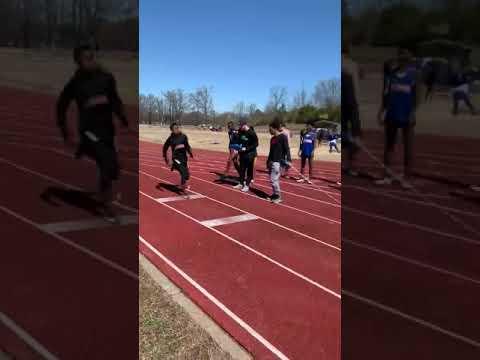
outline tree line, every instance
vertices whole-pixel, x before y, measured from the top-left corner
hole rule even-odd
[[[473,0],[440,0],[427,4],[413,0],[409,1],[372,1],[358,11],[351,11],[352,7],[356,8],[361,4],[361,0],[342,0],[342,32],[349,36],[354,45],[367,44],[378,46],[394,46],[405,42],[416,43],[433,39],[440,38],[448,40],[480,44],[480,28],[477,23],[480,16],[480,2]]]
[[[304,123],[308,121],[327,119],[336,122],[340,122],[340,106],[341,88],[339,79],[334,79],[319,81],[311,94],[303,87],[290,97],[286,87],[276,86],[270,89],[268,102],[261,108],[257,104],[241,101],[235,104],[230,111],[220,112],[215,111],[214,91],[212,87],[202,86],[190,93],[180,89],[164,91],[160,95],[148,94],[141,94],[139,99],[140,115],[140,123],[152,125],[156,124],[165,125],[175,122],[187,125],[214,124],[224,126],[227,122],[245,119],[256,125],[264,125],[269,123],[275,115],[279,115],[288,123]]]
[[[0,0],[0,46],[20,47],[25,48],[39,47],[60,48],[70,48],[76,44],[88,42],[103,49],[112,50],[138,51],[138,0]]]

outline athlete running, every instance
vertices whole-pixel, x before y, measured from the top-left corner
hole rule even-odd
[[[120,171],[115,141],[115,127],[113,121],[114,114],[119,118],[124,126],[128,129],[128,123],[125,113],[123,104],[118,94],[114,76],[105,70],[96,62],[94,50],[85,44],[74,49],[73,57],[77,66],[77,70],[61,92],[57,102],[57,123],[66,144],[70,144],[70,136],[67,125],[67,110],[72,101],[76,102],[79,115],[78,129],[79,133],[79,144],[75,153],[77,160],[85,155],[91,158],[96,162],[99,176],[98,191],[95,197],[102,205],[105,219],[112,222],[117,222],[118,220],[112,208],[113,197],[113,181],[118,180]]]
[[[173,122],[170,126],[171,134],[164,144],[163,149],[163,156],[168,167],[170,163],[167,156],[168,149],[171,148],[172,154],[172,162],[171,171],[175,170],[179,172],[181,179],[179,187],[182,191],[189,190],[188,181],[190,177],[188,163],[187,153],[193,160],[193,154],[186,135],[182,133],[178,124]]]
[[[385,128],[385,135],[384,162],[385,170],[383,179],[374,182],[379,185],[387,185],[391,184],[393,175],[390,167],[398,130],[401,129],[403,135],[404,157],[404,176],[400,180],[401,186],[406,189],[410,189],[411,185],[406,181],[411,176],[412,170],[413,150],[414,128],[416,124],[416,112],[417,108],[420,103],[420,91],[418,91],[418,72],[415,67],[411,65],[413,59],[412,54],[408,49],[399,48],[396,63],[386,75],[384,90],[383,102],[378,113],[378,118],[379,124]]]
[[[279,203],[282,201],[281,196],[280,184],[281,166],[282,161],[286,160],[291,163],[289,143],[286,135],[281,130],[281,123],[279,118],[275,118],[269,126],[269,131],[272,136],[270,144],[270,149],[267,161],[267,168],[269,169],[271,185],[272,185],[273,192],[269,199],[274,203]]]
[[[308,122],[306,128],[301,131],[300,136],[300,145],[299,154],[298,154],[301,159],[301,178],[296,182],[306,182],[312,184],[311,180],[313,173],[313,167],[314,151],[316,147],[316,137],[317,135],[313,127],[311,122]],[[304,175],[307,161],[308,161],[309,175],[307,176]]]
[[[240,174],[240,169],[238,151],[240,148],[238,136],[238,131],[235,127],[233,122],[230,121],[227,125],[227,129],[229,138],[229,156],[227,161],[226,168],[223,175],[224,177],[228,176],[232,163],[239,174]]]
[[[248,192],[254,175],[255,158],[257,157],[258,138],[253,128],[249,126],[245,120],[241,120],[240,123],[239,134],[238,132],[240,146],[239,150],[240,170],[240,174],[239,184],[233,188],[240,189],[244,192]]]

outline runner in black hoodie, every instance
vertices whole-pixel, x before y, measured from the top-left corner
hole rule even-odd
[[[96,62],[94,51],[88,46],[80,46],[74,49],[74,61],[78,65],[78,69],[66,85],[60,95],[57,104],[57,124],[66,143],[69,143],[70,138],[66,123],[68,107],[73,100],[77,103],[79,118],[78,128],[80,142],[76,152],[76,158],[81,158],[84,154],[93,159],[97,164],[99,176],[98,200],[102,202],[107,220],[116,222],[116,217],[111,207],[113,199],[113,181],[119,179],[119,167],[115,145],[115,127],[113,123],[113,113],[119,118],[124,126],[128,128],[128,124],[123,105],[117,91],[116,82],[112,74],[101,68]]]
[[[254,161],[257,156],[258,138],[253,128],[247,125],[246,121],[241,120],[238,135],[239,143],[241,147],[239,151],[240,163],[240,180],[239,184],[234,187],[240,189],[244,192],[249,192],[249,187],[254,175]]]
[[[167,157],[168,148],[172,148],[172,164],[171,171],[176,170],[180,173],[181,179],[181,183],[180,187],[183,191],[188,189],[187,181],[188,181],[190,177],[189,174],[187,152],[193,160],[193,156],[190,145],[189,145],[187,136],[181,132],[178,124],[173,122],[170,126],[171,134],[164,144],[163,149],[163,156],[167,165],[169,165],[169,161]]]

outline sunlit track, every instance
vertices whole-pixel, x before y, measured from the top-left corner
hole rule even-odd
[[[83,194],[96,187],[96,168],[90,161],[73,159],[74,149],[65,147],[53,120],[54,99],[48,96],[0,88],[9,106],[1,106],[3,129],[0,133],[5,139],[0,146],[2,177],[0,181],[2,187],[1,208],[3,246],[0,255],[0,263],[9,265],[8,277],[2,277],[2,285],[10,289],[9,296],[0,299],[2,312],[16,327],[11,328],[12,336],[39,355],[48,358],[78,358],[76,340],[80,338],[92,344],[96,341],[107,343],[113,334],[120,341],[127,342],[125,329],[112,329],[111,324],[118,323],[118,312],[123,314],[122,322],[127,326],[136,326],[138,320],[126,311],[128,306],[124,291],[134,293],[138,288],[138,192],[138,174],[133,163],[124,170],[136,173],[137,177],[123,176],[118,185],[123,197],[114,204],[120,216],[129,220],[115,227],[98,218],[69,198],[56,198],[53,205],[39,197],[50,188],[60,194]],[[120,155],[134,157],[138,152],[138,139],[119,134]],[[119,354],[115,347],[104,347],[104,356],[114,358],[135,356],[134,352]],[[35,296],[35,301],[22,295],[26,286]],[[84,324],[97,323],[95,335]],[[87,351],[84,355],[93,359],[97,356]],[[59,327],[69,328],[69,332],[58,332]],[[82,314],[83,321],[79,322],[76,314]],[[116,304],[112,306],[111,295],[116,298]],[[64,292],[68,283],[69,295]],[[29,309],[19,313],[17,309]],[[39,315],[29,316],[32,311]],[[12,112],[16,106],[20,111]]]
[[[285,185],[285,204],[274,205],[253,195],[231,190],[230,186],[213,183],[218,176],[197,170],[196,165],[210,164],[209,170],[223,169],[225,164],[223,154],[198,152],[192,167],[191,194],[198,197],[181,201],[171,201],[172,193],[163,187],[178,183],[178,174],[172,172],[161,160],[161,145],[141,142],[140,161],[140,190],[148,199],[140,202],[141,221],[140,232],[142,239],[172,261],[179,270],[172,274],[171,267],[146,249],[145,255],[176,282],[182,285],[182,277],[179,271],[185,271],[192,279],[233,312],[271,344],[289,358],[321,359],[325,357],[318,355],[327,349],[328,358],[337,358],[340,338],[339,318],[340,302],[335,294],[340,288],[340,249],[337,245],[340,240],[340,208],[320,198],[320,191],[312,201],[304,196],[308,188],[297,184]],[[184,290],[243,345],[256,356],[272,357],[271,350],[256,339],[252,333],[241,331],[242,327],[230,316],[218,313],[213,303],[201,301],[205,296],[184,284]],[[183,258],[189,254],[170,250],[179,246],[188,248],[199,246],[208,254],[211,246],[215,249],[217,262],[215,273],[210,273],[210,260],[200,253],[193,255],[197,260],[191,259],[187,264]],[[287,274],[302,274],[308,278],[305,284],[312,284],[309,279],[329,289],[323,294],[310,292]],[[243,279],[241,289],[227,291],[222,284],[230,278],[226,265],[236,267],[237,276]],[[278,332],[288,321],[279,307],[289,309],[290,315],[298,324],[288,330]],[[264,174],[257,173],[255,186],[263,191],[270,191]],[[293,345],[289,336],[292,330],[303,338],[298,345]],[[312,322],[311,313],[317,313],[320,318],[330,318],[328,325],[323,321]],[[166,223],[153,219],[167,218],[166,210],[172,213]],[[240,219],[235,223],[221,222],[222,218]],[[265,292],[269,293],[261,302],[257,295]],[[176,234],[181,232],[182,242],[177,244]],[[274,268],[284,269],[285,265],[289,270],[282,274]],[[294,297],[284,296],[284,292],[296,293]],[[154,229],[163,228],[161,238]],[[243,249],[248,249],[254,257],[244,254]],[[318,334],[323,334],[324,341],[318,342]],[[307,356],[302,350],[306,348],[312,349]],[[187,233],[179,229],[184,226],[191,231]],[[317,329],[315,335],[305,328]],[[204,233],[201,223],[211,234]],[[248,296],[242,296],[239,291],[247,292]],[[332,174],[339,174],[339,167]],[[299,199],[290,204],[290,199]],[[336,165],[328,164],[333,170]],[[338,196],[338,192],[330,191]]]

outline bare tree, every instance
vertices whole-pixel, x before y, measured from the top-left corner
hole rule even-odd
[[[241,101],[234,106],[233,112],[237,118],[237,119],[241,119],[245,117],[246,115],[246,104],[242,101]]]
[[[319,81],[316,86],[314,91],[313,98],[313,103],[320,107],[325,107],[330,109],[339,105],[341,97],[341,85],[339,79],[331,79],[327,80]]]
[[[280,112],[286,109],[287,98],[288,94],[287,90],[285,87],[275,86],[277,87],[272,87],[270,90],[270,96],[269,101],[267,105],[267,111],[270,112]]]
[[[208,123],[209,118],[214,114],[213,98],[212,95],[213,89],[204,86],[197,89],[194,93],[190,94],[189,98],[191,106],[194,110],[202,114],[203,119],[205,123]]]
[[[294,108],[298,109],[308,105],[308,95],[303,85],[302,84],[302,89],[298,91],[293,100]]]

